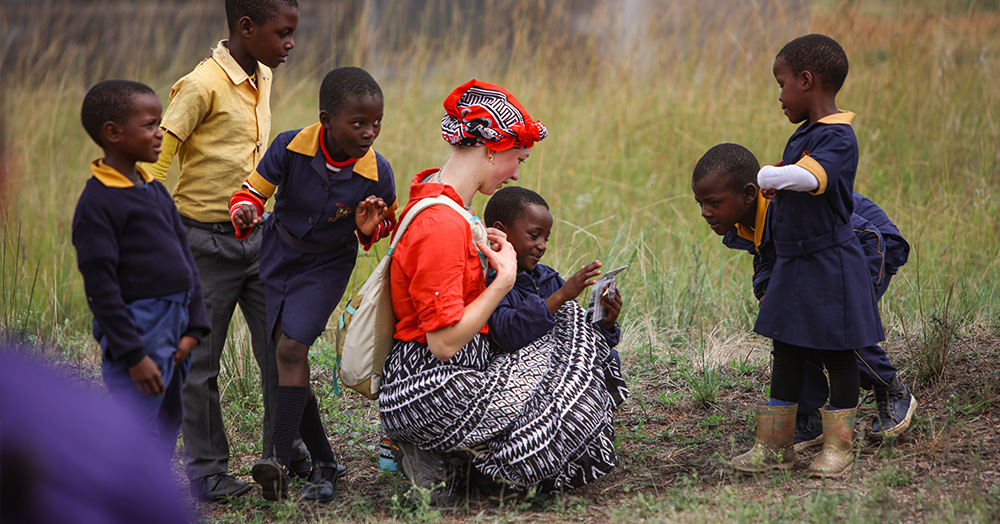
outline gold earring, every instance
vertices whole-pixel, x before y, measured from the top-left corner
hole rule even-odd
[[[492,150],[488,150],[487,153],[487,157],[488,161],[492,163],[494,159],[494,154]]]

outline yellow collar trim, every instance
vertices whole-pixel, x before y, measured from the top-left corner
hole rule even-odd
[[[754,242],[755,246],[759,248],[765,226],[766,214],[770,200],[764,197],[762,192],[759,192],[757,199],[757,206],[755,220],[755,225],[753,229],[748,228],[738,223],[736,226],[738,235],[743,238]]]
[[[290,142],[285,148],[289,151],[308,156],[322,155],[319,142],[323,135],[324,128],[319,122],[302,129]],[[369,180],[377,182],[378,178],[377,162],[374,150],[370,148],[364,156],[356,161],[353,167],[353,172]]]
[[[229,40],[225,39],[220,41],[213,51],[213,58],[226,73],[235,86],[245,81],[249,81],[250,77],[236,61],[231,54],[227,46]],[[265,67],[258,62],[255,69],[255,74],[258,78],[258,84],[261,79],[269,79]]]
[[[128,188],[135,187],[134,182],[114,168],[104,163],[103,158],[95,160],[91,163],[90,168],[93,175],[100,182],[107,187],[112,188]],[[138,165],[135,167],[145,183],[150,183],[154,178],[149,174]]]
[[[825,124],[843,124],[850,125],[856,114],[852,112],[843,110],[838,113],[829,115],[818,120],[818,123]]]

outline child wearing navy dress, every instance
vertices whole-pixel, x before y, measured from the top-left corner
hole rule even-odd
[[[696,164],[692,179],[692,189],[703,217],[729,248],[748,252],[754,256],[753,291],[759,301],[765,295],[776,256],[766,225],[769,218],[769,200],[761,196],[756,180],[760,166],[754,155],[744,147],[734,143],[723,143],[710,148]],[[885,293],[892,277],[907,260],[910,246],[883,210],[868,198],[854,192],[854,212],[851,217],[851,226],[861,242],[868,264],[870,280],[878,299]],[[907,388],[900,381],[884,350],[877,344],[857,349],[855,353],[862,389],[873,390],[877,403],[878,416],[874,421],[871,435],[876,438],[899,435],[907,429],[917,404]],[[829,391],[821,359],[816,351],[812,351],[806,362],[803,389],[798,405],[794,439],[795,452],[799,452],[823,442],[820,408],[827,400]]]
[[[264,230],[261,259],[261,276],[264,281],[268,328],[276,344],[279,377],[275,427],[273,436],[274,456],[260,460],[252,467],[253,478],[262,486],[265,499],[274,500],[287,497],[288,469],[294,437],[299,432],[312,457],[314,466],[303,492],[304,499],[325,502],[333,499],[335,485],[343,470],[335,460],[322,423],[316,399],[309,386],[308,350],[325,327],[345,290],[354,267],[359,239],[366,249],[393,230],[396,202],[394,177],[389,162],[371,148],[380,131],[383,114],[383,96],[379,85],[366,71],[355,67],[342,67],[329,72],[321,85],[319,122],[303,129],[283,132],[275,140],[256,169],[230,201],[230,213],[238,236],[246,235],[259,223]],[[264,218],[264,202],[275,194],[274,212]]]
[[[731,461],[733,469],[749,472],[791,467],[794,462],[793,438],[795,417],[802,389],[805,360],[810,351],[819,350],[830,380],[830,407],[822,409],[823,449],[808,470],[812,476],[833,477],[845,475],[853,465],[853,430],[858,401],[860,379],[853,350],[878,343],[884,336],[864,253],[850,223],[853,207],[853,188],[858,159],[858,144],[850,123],[855,114],[838,110],[835,99],[848,73],[848,58],[839,44],[829,37],[813,34],[798,38],[785,45],[774,60],[773,73],[781,89],[779,99],[790,123],[803,123],[788,140],[780,166],[765,166],[758,172],[758,185],[772,200],[773,217],[766,226],[775,248],[775,262],[754,330],[773,340],[773,364],[769,405],[757,408],[757,438],[753,449]]]

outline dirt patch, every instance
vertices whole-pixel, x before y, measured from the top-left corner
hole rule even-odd
[[[624,519],[645,521],[643,512],[633,507],[640,501],[693,497],[706,503],[722,492],[747,502],[762,503],[803,500],[820,491],[885,504],[884,510],[900,521],[918,522],[937,511],[937,501],[985,497],[990,505],[1000,504],[1000,442],[996,428],[1000,426],[1000,335],[969,335],[952,343],[949,363],[942,376],[932,381],[901,375],[920,403],[910,429],[896,440],[884,442],[871,439],[869,433],[876,406],[869,394],[860,407],[856,436],[861,443],[854,472],[843,480],[827,481],[807,478],[804,471],[819,447],[798,455],[795,467],[787,474],[744,476],[727,469],[724,461],[749,448],[753,441],[752,410],[762,399],[769,372],[765,364],[739,372],[734,367],[722,381],[730,386],[720,391],[714,404],[695,403],[675,361],[644,365],[625,356],[625,368],[642,367],[641,372],[631,374],[633,397],[622,406],[617,415],[620,464],[613,473],[584,488],[558,496],[500,498],[499,494],[473,497],[463,506],[431,517],[458,522],[469,520],[532,522],[608,522]],[[305,521],[376,521],[398,517],[402,522],[425,518],[394,507],[392,497],[404,488],[402,477],[379,472],[374,454],[347,435],[333,434],[330,440],[350,470],[338,489],[338,499],[330,505],[318,508],[296,503],[283,508],[264,504],[257,489],[232,505],[200,505],[206,517],[214,520]],[[915,348],[898,340],[887,349],[896,361],[908,363]],[[235,456],[234,470],[247,471],[255,456]],[[678,501],[676,520],[698,521],[699,517],[684,518],[685,505]],[[365,417],[376,417],[373,408]],[[718,515],[728,514],[725,506]]]

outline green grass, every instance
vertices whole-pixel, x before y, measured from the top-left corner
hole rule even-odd
[[[811,31],[833,35],[847,50],[852,69],[837,104],[858,114],[854,124],[861,152],[856,188],[884,208],[913,246],[911,255],[880,304],[887,335],[908,358],[899,366],[929,389],[962,371],[959,341],[996,334],[1000,325],[1000,111],[1000,18],[995,1],[956,0],[907,3],[828,1],[809,8],[794,2],[727,3],[725,16],[716,4],[665,3],[639,16],[613,2],[532,1],[304,2],[292,60],[275,71],[272,135],[315,122],[319,80],[333,66],[358,65],[371,71],[385,92],[385,124],[375,147],[392,162],[402,204],[414,172],[443,163],[448,151],[438,132],[444,95],[471,76],[503,84],[549,129],[551,135],[535,147],[518,183],[544,195],[556,219],[546,263],[565,273],[596,258],[608,266],[631,265],[620,286],[624,295],[622,356],[637,396],[627,406],[619,444],[650,447],[622,458],[637,464],[636,479],[658,478],[656,446],[676,445],[690,451],[718,439],[726,424],[753,422],[745,407],[722,413],[717,406],[736,395],[764,396],[768,343],[749,334],[758,308],[750,290],[751,257],[724,248],[697,213],[689,183],[694,163],[709,147],[723,141],[743,143],[764,163],[776,162],[793,127],[782,115],[770,66],[784,42]],[[37,7],[3,4],[0,157],[0,222],[0,329],[4,335],[56,347],[56,357],[95,370],[97,347],[88,334],[90,319],[70,237],[70,220],[90,162],[101,154],[79,124],[79,105],[90,84],[119,76],[149,83],[165,102],[172,82],[190,70],[225,33],[221,4],[106,1],[99,9],[56,0]],[[605,514],[611,521],[826,521],[873,522],[898,515],[862,512],[894,497],[901,484],[922,485],[924,476],[891,464],[875,473],[872,490],[822,488],[795,498],[759,495],[744,500],[740,481],[706,488],[707,478],[673,477],[651,490],[623,491]],[[389,504],[395,480],[377,478],[370,497],[352,498],[331,514],[314,515],[296,506],[242,500],[210,521],[343,521],[394,518],[400,521],[433,521],[440,515],[426,507]],[[374,441],[376,406],[354,395],[334,396],[332,335],[312,351],[330,436],[354,456],[364,456]],[[242,320],[236,319],[222,382],[235,451],[253,454],[260,411],[254,365]],[[912,432],[929,441],[944,439],[952,422],[974,421],[995,409],[996,387],[986,381],[946,397],[945,418],[917,418]],[[995,520],[999,495],[995,482],[953,499],[921,485],[926,520],[951,522]],[[516,521],[540,511],[549,520],[576,518],[602,496],[588,492],[511,504],[466,516],[473,521]],[[666,427],[661,410],[693,410],[708,422],[695,433]],[[361,284],[384,249],[360,257],[351,287]],[[778,489],[799,480],[779,478]]]

